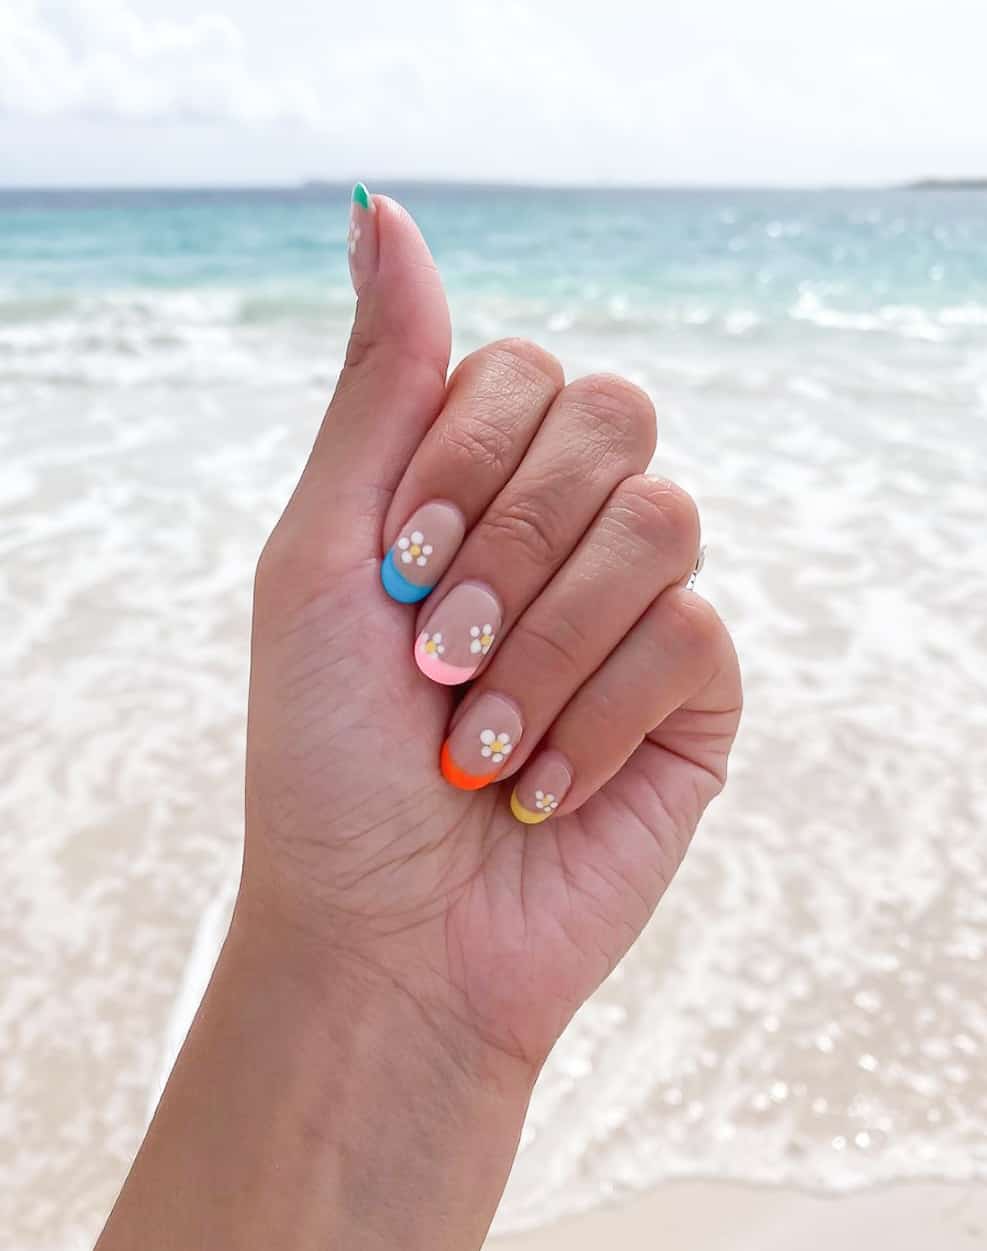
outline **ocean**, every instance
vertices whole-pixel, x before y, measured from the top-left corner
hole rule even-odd
[[[520,1229],[671,1178],[719,1178],[837,1192],[905,1178],[987,1180],[987,502],[987,194],[931,191],[582,191],[387,185],[416,214],[449,286],[457,355],[503,334],[531,336],[559,355],[569,375],[615,369],[651,392],[661,419],[655,470],[678,479],[699,501],[709,555],[699,585],[734,630],[748,699],[730,785],[709,813],[684,868],[637,947],[576,1019],[543,1072],[496,1228]],[[140,1137],[148,1106],[215,951],[238,869],[251,568],[301,466],[337,373],[354,305],[346,265],[347,187],[276,191],[0,192],[0,1041],[0,1224],[19,1251],[60,1251],[92,1242]]]

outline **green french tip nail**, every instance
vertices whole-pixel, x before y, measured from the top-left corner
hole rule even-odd
[[[365,185],[361,182],[357,182],[353,187],[352,196],[352,202],[369,211],[371,206],[369,193]]]

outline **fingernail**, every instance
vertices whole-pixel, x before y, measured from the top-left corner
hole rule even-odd
[[[532,825],[540,823],[551,817],[562,802],[572,783],[572,775],[566,760],[559,753],[549,751],[539,755],[527,766],[512,793],[510,802],[512,813],[519,822]]]
[[[425,598],[437,583],[461,544],[465,531],[465,522],[458,508],[447,501],[431,501],[417,510],[401,530],[398,538],[381,563],[381,580],[385,590],[395,600],[402,603],[415,603]]]
[[[513,702],[497,694],[485,693],[461,717],[442,746],[440,758],[441,771],[446,780],[459,789],[474,790],[484,787],[496,778],[520,740],[522,729],[520,714]]]
[[[358,181],[352,191],[349,228],[347,239],[349,266],[354,289],[359,294],[361,287],[376,272],[378,257],[377,217],[375,206],[364,184]]]
[[[496,639],[502,618],[499,601],[492,591],[478,583],[462,583],[453,588],[430,616],[415,644],[414,656],[418,667],[425,676],[440,684],[455,685],[468,681],[480,667]]]

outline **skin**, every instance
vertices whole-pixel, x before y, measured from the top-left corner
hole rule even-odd
[[[374,249],[355,270],[360,300],[345,366],[304,473],[259,562],[256,579],[246,781],[246,844],[242,883],[230,937],[151,1128],[98,1245],[98,1251],[210,1248],[479,1248],[507,1178],[534,1078],[572,1013],[612,970],[645,924],[683,856],[703,810],[722,787],[742,704],[738,665],[727,633],[710,605],[683,587],[699,550],[695,505],[677,486],[643,476],[655,444],[655,414],[647,397],[622,379],[599,375],[565,385],[560,364],[532,343],[501,341],[467,357],[448,381],[449,316],[439,275],[413,222],[394,202],[376,196],[360,242]],[[411,658],[416,632],[445,593],[463,579],[481,580],[497,593],[506,615],[496,644],[466,696],[425,680]],[[389,601],[379,584],[378,562],[415,508],[436,497],[453,501],[467,520],[466,541],[433,594],[416,608]],[[449,724],[486,690],[506,695],[522,712],[526,732],[497,783],[470,793],[451,788],[436,765]],[[542,750],[562,754],[574,784],[555,816],[536,828],[514,821],[507,801],[515,779]]]

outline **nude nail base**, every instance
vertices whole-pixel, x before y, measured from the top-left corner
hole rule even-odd
[[[421,672],[433,681],[445,685],[457,685],[468,681],[479,670],[495,641],[501,625],[502,611],[497,597],[485,584],[466,582],[454,587],[430,616],[415,644],[414,657]]]
[[[385,591],[395,601],[404,604],[413,604],[427,598],[452,560],[462,541],[465,530],[465,522],[459,509],[449,501],[433,499],[413,512],[380,564],[380,578]]]
[[[439,765],[442,775],[453,787],[468,791],[479,790],[493,782],[501,772],[521,737],[522,723],[518,708],[513,701],[489,691],[476,700],[457,721],[441,749]]]
[[[540,755],[525,769],[513,791],[510,801],[511,811],[516,820],[525,825],[537,825],[547,820],[556,812],[572,785],[572,775],[565,757],[557,751],[549,751]]]

